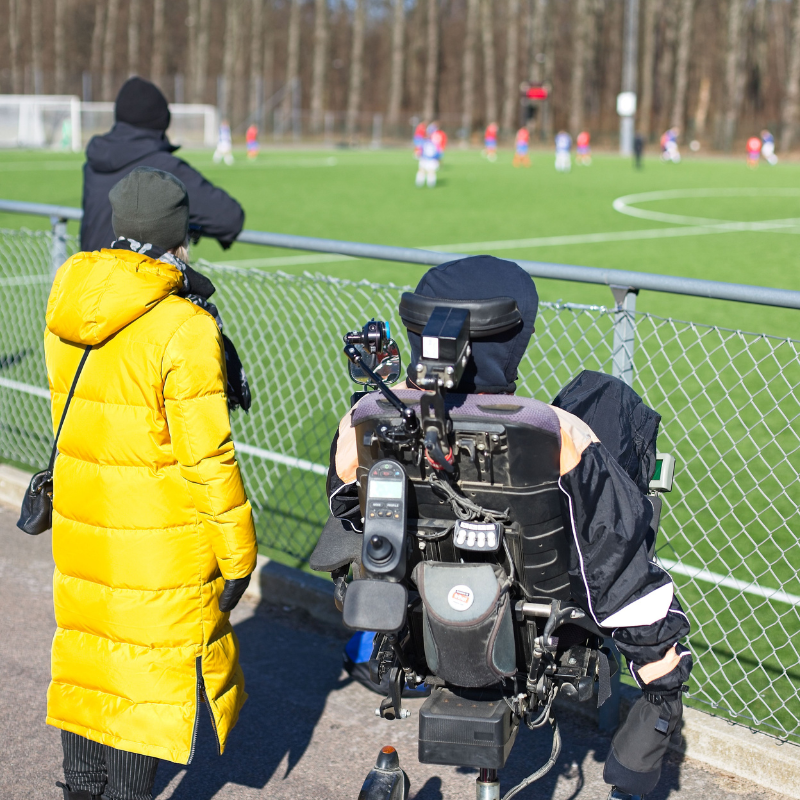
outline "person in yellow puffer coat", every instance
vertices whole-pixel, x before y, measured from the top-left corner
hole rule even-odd
[[[47,697],[47,723],[61,729],[65,755],[65,798],[113,797],[117,800],[150,798],[158,758],[185,764],[191,760],[201,706],[208,705],[221,753],[246,698],[236,639],[227,613],[242,593],[256,562],[256,543],[251,511],[235,457],[226,398],[226,374],[220,332],[213,316],[177,294],[183,287],[182,263],[170,255],[185,243],[188,230],[188,198],[181,182],[167,173],[140,167],[111,189],[115,235],[121,237],[112,249],[76,254],[59,269],[49,299],[46,317],[45,350],[55,432],[82,355],[90,347],[60,434],[54,477],[53,511],[54,599],[57,627],[52,648],[52,678]]]

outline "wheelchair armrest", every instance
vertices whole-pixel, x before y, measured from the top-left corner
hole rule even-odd
[[[316,546],[309,559],[309,565],[313,570],[321,572],[332,572],[337,569],[361,561],[362,535],[350,530],[343,521],[331,515],[324,527]]]

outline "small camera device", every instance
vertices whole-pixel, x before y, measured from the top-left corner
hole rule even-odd
[[[403,293],[400,305],[400,315],[405,326],[421,336],[420,357],[418,363],[412,366],[413,380],[421,388],[427,390],[454,390],[458,385],[469,362],[472,350],[471,340],[489,338],[509,331],[521,325],[521,315],[514,298],[500,297],[478,301],[456,300],[427,297],[411,293]]]

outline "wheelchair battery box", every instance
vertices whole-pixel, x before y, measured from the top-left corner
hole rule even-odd
[[[419,762],[424,763],[492,769],[502,769],[513,745],[519,728],[518,720],[514,719],[508,704],[498,695],[490,699],[472,699],[480,693],[466,692],[458,693],[442,688],[435,688],[420,710],[419,733]]]

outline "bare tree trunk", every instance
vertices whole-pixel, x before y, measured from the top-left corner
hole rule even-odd
[[[704,134],[710,102],[710,95],[711,81],[709,75],[705,75],[701,78],[698,96],[698,103],[695,115],[695,136],[700,138]]]
[[[391,72],[389,98],[387,114],[387,123],[390,130],[399,127],[402,99],[404,67],[405,0],[394,0],[394,10],[392,28],[392,39]]]
[[[798,116],[798,107],[800,103],[800,3],[795,3],[791,29],[791,46],[789,66],[782,112],[781,148],[788,151],[796,139]]]
[[[365,34],[366,0],[356,0],[352,38],[352,43],[347,107],[346,116],[346,134],[349,140],[354,140],[356,136],[359,111],[360,112],[362,83],[364,38]]]
[[[43,93],[42,81],[43,81],[42,60],[42,15],[41,0],[29,0],[30,4],[31,26],[31,48],[34,94],[39,94]]]
[[[102,100],[113,100],[114,67],[116,48],[117,26],[119,7],[119,0],[108,0],[103,53]]]
[[[504,102],[502,116],[502,129],[507,133],[512,133],[515,121],[516,113],[519,107],[519,78],[518,74],[519,62],[519,20],[520,4],[519,0],[507,0],[507,31]]]
[[[106,5],[100,0],[95,3],[95,16],[91,44],[90,69],[92,84],[92,99],[95,99],[96,91],[96,87],[100,86],[101,79],[102,53],[102,47],[104,36],[105,13]]]
[[[186,22],[187,30],[186,78],[188,89],[187,95],[191,103],[193,100],[194,82],[197,69],[197,59],[198,55],[197,48],[198,23],[199,13],[199,0],[188,0],[188,4]]]
[[[239,7],[238,12],[239,18],[235,51],[234,74],[232,93],[232,114],[231,124],[232,128],[240,126],[247,121],[248,114],[247,109],[247,88],[245,78],[246,52],[245,41],[245,33],[247,26],[247,21],[244,16],[246,4],[245,0],[238,0]]]
[[[725,65],[725,99],[723,124],[720,143],[723,150],[730,151],[735,134],[741,100],[740,88],[740,75],[743,71],[743,38],[742,34],[744,10],[744,0],[729,0],[728,9],[728,32]]]
[[[475,50],[479,8],[480,0],[468,0],[466,26],[466,32],[464,45],[462,94],[463,100],[462,121],[463,141],[468,144],[472,132],[475,101],[475,78],[476,54]]]
[[[534,4],[533,13],[531,43],[531,51],[529,77],[530,83],[541,84],[544,79],[545,45],[547,29],[547,22],[548,0],[533,0]]]
[[[264,0],[252,0],[251,12],[250,51],[250,76],[249,80],[250,92],[249,108],[251,114],[260,127],[263,123],[263,103],[264,97],[263,80],[264,32]]]
[[[275,41],[274,21],[272,16],[270,3],[268,3],[265,9],[265,17],[264,24],[265,28],[264,39],[263,72],[264,90],[266,98],[271,98],[275,90],[274,83]]]
[[[131,76],[138,74],[140,67],[140,31],[141,9],[141,0],[129,0],[128,39],[128,75]]]
[[[151,67],[151,80],[161,88],[161,84],[165,78],[165,58],[166,52],[165,29],[165,4],[166,0],[154,0],[153,13],[153,35]]]
[[[655,60],[656,18],[657,0],[645,0],[643,19],[642,61],[641,68],[641,92],[638,113],[638,130],[647,141],[651,133]]]
[[[11,64],[12,82],[12,92],[19,95],[23,90],[22,79],[23,75],[19,59],[20,55],[20,13],[21,9],[20,4],[22,0],[9,0],[9,44]]]
[[[311,95],[311,128],[313,133],[319,133],[322,129],[325,99],[326,72],[328,47],[328,29],[327,12],[328,0],[316,0],[315,7],[314,43]]]
[[[774,51],[776,71],[779,76],[783,76],[787,74],[787,68],[786,66],[789,48],[788,43],[787,26],[785,23],[784,4],[771,3],[770,16],[775,38]]]
[[[439,44],[439,19],[438,0],[427,0],[427,55],[425,77],[425,88],[423,106],[423,115],[427,120],[432,120],[436,114],[438,79]]]
[[[689,62],[691,51],[693,28],[694,0],[681,0],[680,20],[678,32],[678,43],[673,106],[669,124],[683,132],[685,127],[685,112]]]
[[[294,92],[300,90],[297,86],[299,79],[299,56],[300,34],[300,0],[290,0],[291,4],[290,11],[287,44],[287,56],[286,85],[287,91],[283,100],[282,111],[285,126],[291,118],[294,96]]]
[[[498,115],[495,54],[494,41],[494,19],[492,11],[492,0],[481,0],[481,21],[485,83],[486,123],[497,123]]]
[[[55,77],[55,94],[66,94],[66,32],[67,8],[68,0],[55,0],[54,17],[54,55]]]
[[[199,11],[196,32],[196,43],[197,53],[196,68],[193,77],[193,102],[202,103],[205,99],[207,81],[210,17],[211,0],[199,0]]]
[[[233,91],[235,78],[236,58],[236,51],[239,41],[240,0],[227,0],[223,58],[223,97],[218,99],[218,104],[222,117],[232,124],[231,116],[233,109]]]
[[[572,57],[572,77],[570,99],[569,127],[574,136],[582,129],[585,91],[586,43],[586,35],[589,13],[588,0],[577,0],[574,17],[574,39]]]
[[[756,39],[754,56],[757,79],[757,108],[762,109],[769,90],[768,45],[767,14],[767,0],[757,0],[755,11],[755,35]]]
[[[555,46],[556,42],[554,17],[557,5],[553,2],[548,2],[545,15],[545,34],[544,47],[543,78],[545,86],[552,88],[555,66]],[[553,130],[554,116],[552,108],[552,100],[548,99],[542,104],[542,135],[547,140],[551,140],[553,136]]]
[[[674,83],[675,52],[677,29],[676,6],[677,0],[665,0],[663,6],[664,10],[663,14],[664,28],[663,50],[658,66],[658,82],[659,112],[658,117],[659,129],[664,128],[668,123],[671,106],[671,93]]]

